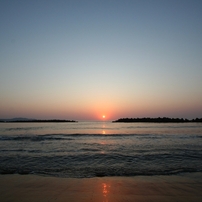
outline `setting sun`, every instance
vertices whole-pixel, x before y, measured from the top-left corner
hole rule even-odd
[[[102,117],[104,120],[105,116],[105,115],[103,115]]]

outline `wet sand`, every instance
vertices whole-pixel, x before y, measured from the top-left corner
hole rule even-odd
[[[83,179],[71,178],[50,177],[31,175],[0,175],[0,202],[9,202],[13,201],[18,202],[67,202],[135,202],[143,202],[152,201],[159,202],[176,201],[180,202],[189,201],[202,202],[202,173],[192,173],[194,174],[189,174],[165,176],[151,176],[123,177],[81,178]]]

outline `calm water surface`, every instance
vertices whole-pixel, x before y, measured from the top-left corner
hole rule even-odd
[[[184,172],[195,172],[202,171],[202,123],[122,123],[100,122],[79,122],[77,123],[0,123],[0,174],[38,174],[51,176],[70,177],[119,176],[154,175],[162,175],[183,173]]]

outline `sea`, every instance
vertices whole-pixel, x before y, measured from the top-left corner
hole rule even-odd
[[[96,122],[34,123],[0,123],[0,174],[28,174],[72,178],[85,178],[111,176],[128,176],[173,175],[183,173],[202,172],[202,123],[114,123],[106,121],[100,122]]]

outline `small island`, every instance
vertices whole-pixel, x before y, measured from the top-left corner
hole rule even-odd
[[[197,122],[202,122],[202,118],[198,118],[190,120],[181,118],[174,118],[162,117],[164,118],[159,117],[157,118],[121,118],[117,120],[111,122],[115,123],[119,122],[124,123],[139,122],[146,123],[180,123]]]

